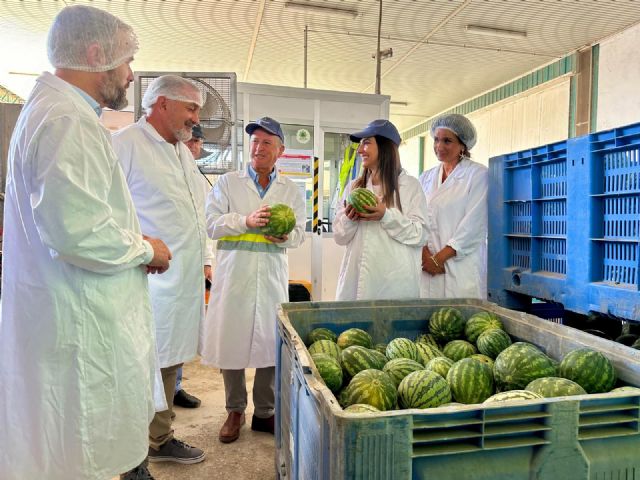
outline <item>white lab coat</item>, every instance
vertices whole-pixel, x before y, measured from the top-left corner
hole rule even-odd
[[[337,244],[346,246],[339,274],[336,296],[336,300],[343,301],[348,300],[418,298],[420,293],[419,285],[421,266],[421,247],[425,244],[427,236],[426,225],[426,202],[418,180],[402,170],[398,180],[398,185],[402,211],[396,207],[388,208],[380,221],[352,221],[345,214],[345,200],[353,188],[354,181],[350,183],[344,192],[343,199],[339,204],[333,224],[334,238]],[[366,188],[374,190],[370,181]]]
[[[144,234],[164,241],[173,254],[169,270],[162,275],[149,275],[149,284],[160,367],[165,368],[191,360],[197,355],[199,328],[204,315],[204,277],[203,270],[207,237],[204,213],[204,200],[197,167],[189,150],[181,141],[175,146],[165,141],[155,129],[143,116],[137,123],[124,128],[113,135],[114,149],[122,166]]]
[[[136,466],[146,457],[148,448],[148,425],[153,416],[154,336],[145,269],[141,265],[149,262],[154,254],[148,242],[144,242],[124,177],[111,146],[110,136],[90,106],[70,84],[46,72],[38,80],[18,120],[10,146],[5,203],[3,268],[0,322],[0,475],[3,480],[109,479]]]
[[[488,171],[486,167],[465,157],[456,167],[442,184],[442,164],[423,173],[419,179],[426,196],[428,208],[427,224],[429,231],[428,248],[433,255],[448,245],[457,251],[456,255],[445,263],[446,274],[432,276],[422,271],[421,294],[422,298],[475,298],[486,299],[487,227],[487,203]]]
[[[288,261],[286,249],[298,247],[304,241],[306,217],[305,204],[299,188],[289,179],[277,174],[264,198],[260,197],[253,180],[247,171],[227,173],[218,180],[210,194],[207,205],[207,226],[211,238],[218,240],[215,272],[211,290],[211,295],[201,338],[201,353],[203,363],[223,369],[263,368],[275,365],[277,304],[288,301]],[[251,233],[246,224],[246,217],[262,205],[281,203],[291,206],[296,216],[296,225],[285,243],[257,245],[273,251],[252,251],[240,249],[225,250],[221,238]]]

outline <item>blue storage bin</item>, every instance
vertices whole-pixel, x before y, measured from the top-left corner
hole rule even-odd
[[[494,312],[501,318],[506,329],[515,339],[531,341],[557,360],[575,348],[588,347],[601,351],[612,361],[620,378],[626,383],[640,385],[640,351],[520,312],[515,312],[481,300],[427,300],[296,303],[283,304],[278,315],[278,344],[276,362],[276,464],[278,478],[297,480],[402,480],[417,479],[464,480],[584,480],[634,478],[631,472],[640,472],[640,398],[639,394],[613,393],[544,399],[533,401],[403,410],[358,414],[346,413],[320,378],[303,341],[313,328],[326,327],[337,333],[353,327],[365,329],[377,344],[397,337],[413,338],[426,330],[431,313],[442,306],[455,306],[467,316],[482,310]]]
[[[585,314],[594,311],[634,320],[640,319],[640,125],[635,124],[490,159],[489,216],[489,256],[488,277],[489,299],[511,308],[525,308],[528,301],[520,295],[562,303],[567,310]]]

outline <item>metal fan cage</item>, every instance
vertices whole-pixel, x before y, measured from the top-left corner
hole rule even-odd
[[[236,110],[237,86],[236,74],[231,72],[227,73],[181,72],[137,72],[134,79],[134,89],[135,101],[134,114],[136,122],[142,115],[141,100],[150,83],[157,77],[167,74],[179,75],[192,81],[203,94],[203,98],[210,96],[215,97],[218,107],[210,115],[200,116],[200,123],[205,133],[205,138],[203,149],[208,153],[205,157],[195,160],[203,173],[217,175],[236,170],[238,166],[238,153]],[[207,132],[216,132],[215,139],[207,139]]]

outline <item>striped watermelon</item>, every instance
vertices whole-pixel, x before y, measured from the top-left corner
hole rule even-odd
[[[361,329],[357,328],[350,328],[339,335],[336,343],[340,348],[344,349],[350,346],[357,345],[362,346],[366,348],[371,348],[373,344],[371,336],[365,331]]]
[[[382,371],[386,372],[391,377],[397,387],[405,376],[415,371],[422,370],[425,368],[422,364],[407,358],[397,358],[389,360],[384,366]]]
[[[470,343],[475,343],[482,332],[491,328],[497,328],[504,329],[501,319],[496,314],[486,311],[481,311],[471,316],[465,324],[465,336]]]
[[[396,358],[408,358],[415,361],[420,361],[422,357],[419,353],[416,344],[412,341],[406,338],[395,338],[388,343],[386,350],[386,355],[390,360]]]
[[[578,384],[568,379],[556,377],[542,377],[531,382],[526,386],[525,390],[536,393],[546,398],[563,396],[582,395],[586,394],[586,391]]]
[[[381,411],[375,407],[371,405],[365,404],[352,404],[354,405],[350,405],[344,409],[345,412],[354,413],[373,413]]]
[[[377,198],[373,192],[365,188],[357,188],[351,191],[347,199],[347,203],[353,206],[356,211],[360,213],[368,213],[370,212],[363,207],[366,206],[375,206],[377,203]]]
[[[321,328],[316,328],[309,332],[306,345],[308,346],[314,343],[319,340],[329,340],[335,343],[337,340],[337,335],[332,331],[326,328],[320,327]]]
[[[374,345],[373,349],[381,353],[386,355],[386,350],[387,344],[385,343],[379,343]]]
[[[437,357],[441,357],[445,356],[440,350],[426,343],[416,343],[416,347],[420,356],[420,361],[425,365],[431,360]]]
[[[517,390],[523,389],[533,380],[543,377],[556,376],[557,371],[554,361],[532,344],[523,342],[516,342],[500,353],[497,357],[494,364],[494,374],[496,385],[498,391]]]
[[[335,343],[329,340],[318,340],[309,346],[308,350],[311,355],[319,353],[323,353],[328,354],[336,359],[336,360],[341,361],[341,350],[339,346]]]
[[[441,357],[436,357],[432,359],[426,364],[425,369],[432,371],[440,375],[445,379],[449,370],[454,363],[454,361],[449,358],[443,356]]]
[[[440,406],[451,401],[451,391],[448,383],[443,377],[432,371],[426,370],[420,370],[409,374],[403,379],[398,387],[398,402],[401,408],[431,408]]]
[[[426,334],[419,334],[416,339],[414,343],[425,343],[437,349],[439,349],[440,348],[433,335],[428,333]]]
[[[599,352],[586,348],[581,348],[569,352],[562,360],[559,366],[559,375],[578,383],[588,393],[601,393],[610,391],[615,385],[617,377],[615,370],[609,359]]]
[[[346,348],[342,351],[341,358],[341,363],[344,370],[351,377],[355,376],[358,372],[369,369],[374,369],[381,370],[386,362],[386,356],[384,359],[380,358],[381,353],[361,346],[355,345]]]
[[[486,364],[493,370],[494,363],[494,359],[483,354],[474,354],[469,357],[469,358],[482,362]]]
[[[476,347],[472,344],[464,340],[454,340],[447,343],[444,347],[442,351],[445,356],[449,358],[455,362],[462,359],[470,356],[477,353]]]
[[[333,392],[337,392],[341,388],[343,380],[343,373],[339,362],[333,357],[324,353],[318,353],[311,356],[317,369],[328,388]]]
[[[491,358],[495,359],[501,351],[509,347],[512,343],[511,339],[508,333],[501,329],[497,328],[486,329],[483,333],[481,333],[477,339],[477,345],[479,352]]]
[[[510,401],[518,401],[529,400],[542,399],[543,397],[536,393],[525,390],[512,390],[510,391],[506,391],[494,394],[482,403],[488,403]]]
[[[270,214],[267,225],[260,227],[261,234],[277,237],[280,237],[291,232],[294,228],[296,223],[295,213],[292,208],[284,204],[278,203],[271,206],[269,210]]]
[[[367,369],[356,374],[345,389],[344,398],[346,405],[351,405],[360,403],[364,403],[375,407],[380,410],[389,410],[395,408],[397,397],[397,393],[395,385],[393,381],[388,374],[382,371],[373,369]]]
[[[455,363],[449,370],[446,377],[451,389],[452,395],[455,401],[466,404],[482,403],[494,393],[494,381],[492,372],[488,365],[469,358],[465,358]]]
[[[461,337],[464,331],[465,325],[465,321],[464,317],[460,311],[451,307],[443,307],[433,313],[429,320],[429,330],[436,340],[438,342],[444,344],[450,341]]]

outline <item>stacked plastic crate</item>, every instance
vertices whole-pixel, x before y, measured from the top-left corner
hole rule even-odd
[[[594,311],[640,321],[639,263],[640,259],[640,123],[528,150],[500,156],[490,159],[489,224],[489,299],[512,308],[525,308],[529,298],[537,298],[562,303],[566,309],[581,313]]]

